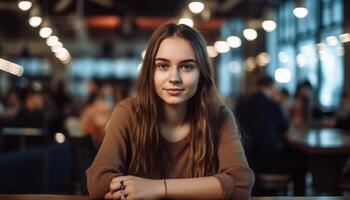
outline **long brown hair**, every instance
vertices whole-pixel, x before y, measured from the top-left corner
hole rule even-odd
[[[164,159],[164,151],[161,146],[160,141],[161,137],[160,130],[161,115],[162,111],[161,102],[155,91],[154,79],[155,69],[155,57],[162,41],[169,37],[175,36],[180,37],[188,41],[191,45],[195,53],[200,70],[200,76],[198,88],[195,94],[189,101],[186,120],[190,121],[191,127],[191,136],[189,164],[186,170],[186,177],[199,177],[211,175],[217,172],[218,163],[217,146],[218,141],[217,134],[218,131],[217,122],[219,110],[222,103],[215,86],[212,67],[209,61],[205,43],[203,37],[195,30],[185,25],[170,23],[158,28],[152,35],[149,41],[144,60],[137,81],[137,109],[136,113],[137,119],[137,123],[133,141],[131,162],[128,173],[149,178],[161,178],[165,173],[162,159]]]

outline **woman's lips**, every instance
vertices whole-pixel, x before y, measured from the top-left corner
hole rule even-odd
[[[184,90],[185,89],[170,88],[168,89],[163,89],[171,96],[179,96]]]

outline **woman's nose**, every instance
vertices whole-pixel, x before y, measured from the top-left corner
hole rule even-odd
[[[181,79],[179,72],[180,71],[176,68],[178,67],[173,67],[170,73],[169,82],[174,84],[179,83],[180,83]]]

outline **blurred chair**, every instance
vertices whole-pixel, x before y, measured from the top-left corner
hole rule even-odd
[[[347,177],[343,178],[344,177],[340,178],[338,182],[337,181],[337,186],[338,192],[341,194],[339,195],[345,196],[349,196],[350,194],[350,178],[345,178]]]
[[[337,186],[338,192],[343,195],[350,195],[350,158],[349,156],[342,170],[342,172],[339,178],[338,177]]]
[[[282,174],[262,173],[257,173],[256,176],[256,182],[254,188],[253,195],[265,196],[278,195],[286,196],[288,191],[288,186],[292,181],[292,175],[288,174]]]
[[[48,176],[48,152],[47,148],[48,144],[48,135],[46,129],[42,128],[20,127],[4,127],[0,129],[0,137],[1,145],[0,143],[1,150],[6,151],[10,151],[17,152],[18,150],[23,151],[31,149],[34,145],[30,143],[29,145],[27,140],[31,139],[36,138],[35,139],[39,138],[41,146],[43,147],[41,153],[41,160],[42,168],[41,173],[42,183],[42,191],[45,192],[47,191],[47,186],[49,177]],[[7,145],[6,143],[7,139],[12,139],[10,142],[14,141],[19,142],[19,146],[17,148],[10,145],[9,149],[7,149]],[[35,140],[35,144],[38,142]],[[32,140],[29,141],[33,142]]]
[[[96,155],[99,148],[99,146],[90,135],[87,135],[81,138],[73,138],[71,139],[72,143],[73,157],[74,169],[75,194],[88,194],[87,189],[87,182],[85,173],[86,169],[90,166]]]
[[[1,140],[0,138],[1,143],[1,147],[4,147],[6,144],[6,139],[11,137],[15,137],[19,138],[19,148],[20,150],[24,150],[26,148],[27,144],[27,139],[33,137],[44,137],[44,145],[45,143],[45,135],[46,135],[44,130],[40,128],[35,128],[17,127],[4,127],[0,129],[1,135],[0,133]]]
[[[79,118],[71,116],[65,120],[64,125],[67,131],[70,138],[72,148],[73,164],[74,193],[77,194],[87,194],[85,170],[90,166],[99,148],[99,146],[91,136],[86,134],[82,129],[80,125]]]
[[[70,146],[67,142],[62,144],[51,144],[45,147],[34,147],[26,148],[26,150],[9,152],[0,154],[0,194],[35,194],[33,193],[42,194],[65,194],[72,193],[71,176],[72,178],[71,169],[71,157]]]

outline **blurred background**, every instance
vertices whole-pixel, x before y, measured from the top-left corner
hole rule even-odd
[[[150,34],[160,25],[171,20],[194,27],[202,33],[207,41],[207,49],[215,70],[216,84],[221,94],[236,116],[241,127],[248,161],[258,176],[253,195],[349,195],[350,187],[350,63],[350,0],[178,0],[26,0],[0,0],[0,58],[22,65],[25,73],[19,77],[0,70],[0,193],[37,193],[86,194],[86,180],[84,171],[91,163],[103,137],[101,131],[114,105],[124,98],[133,95],[134,84]]]

